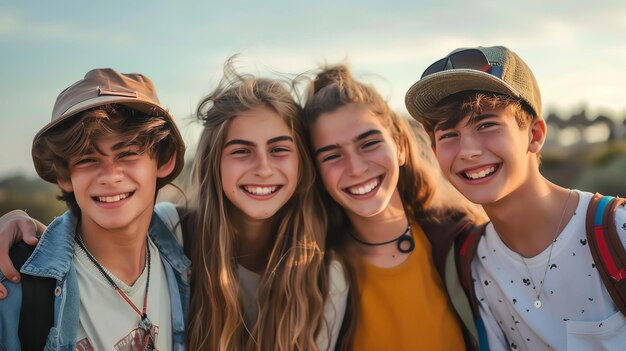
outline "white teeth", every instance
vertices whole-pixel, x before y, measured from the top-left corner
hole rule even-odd
[[[109,203],[116,202],[126,198],[130,195],[130,193],[126,193],[124,194],[120,194],[112,196],[101,197],[97,197],[100,202],[104,202]]]
[[[277,186],[263,187],[258,187],[260,186],[254,187],[250,186],[246,186],[245,185],[244,190],[254,195],[267,195],[272,193],[275,192],[278,187]]]
[[[357,186],[353,187],[347,189],[349,193],[350,193],[354,195],[362,195],[366,194],[370,192],[378,186],[379,182],[378,178],[375,178],[370,182],[364,185]]]
[[[465,172],[465,174],[468,178],[473,179],[479,179],[483,178],[492,173],[495,172],[496,168],[495,166],[490,167],[490,168],[482,170],[479,172],[475,173],[471,173]]]

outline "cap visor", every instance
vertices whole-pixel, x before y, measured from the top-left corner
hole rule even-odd
[[[436,73],[426,77],[415,83],[408,91],[406,95],[405,102],[408,111],[415,119],[420,120],[421,116],[432,111],[441,100],[451,95],[465,91],[486,91],[504,94],[519,98],[520,95],[518,91],[500,79],[488,73],[475,70],[463,69],[456,69]]]

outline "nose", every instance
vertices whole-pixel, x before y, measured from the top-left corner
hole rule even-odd
[[[368,165],[366,161],[360,155],[356,154],[349,154],[345,157],[347,158],[347,162],[349,174],[354,175],[359,175],[363,173],[368,170]]]
[[[123,168],[119,163],[115,162],[102,162],[100,168],[98,180],[100,184],[104,185],[113,184],[121,182],[124,177],[124,172]]]
[[[255,175],[259,176],[260,177],[268,177],[272,175],[273,173],[273,169],[269,155],[265,154],[260,154],[258,158],[257,159],[256,167],[254,171]]]
[[[469,134],[461,135],[459,157],[464,160],[470,160],[480,156],[483,152],[480,142],[473,135]]]

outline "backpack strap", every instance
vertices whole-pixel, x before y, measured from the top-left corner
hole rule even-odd
[[[480,315],[478,307],[478,302],[471,273],[471,267],[472,261],[476,254],[478,245],[480,240],[485,233],[486,223],[478,226],[471,226],[459,235],[455,243],[455,253],[458,273],[460,282],[468,297],[469,303],[471,307],[477,332],[478,342],[477,349],[481,351],[485,351],[489,350],[488,340],[485,326]]]
[[[18,332],[22,351],[39,350],[43,350],[46,344],[47,337],[53,324],[54,312],[54,290],[56,286],[56,281],[54,278],[34,276],[22,273],[21,283],[22,289],[22,303],[20,313],[20,318]],[[35,248],[21,241],[10,249],[9,255],[15,267],[19,270],[31,255]]]
[[[193,226],[191,212],[186,207],[176,206],[176,210],[178,214],[179,218],[179,225],[181,225],[182,234],[183,240],[183,251],[188,258],[191,258],[193,243],[192,230]]]
[[[486,224],[478,226],[473,226],[465,231],[457,238],[455,246],[459,276],[461,284],[468,295],[472,311],[475,317],[479,316],[477,299],[471,274],[471,264],[473,259],[476,254],[478,244],[485,231]]]
[[[615,226],[615,215],[617,208],[626,204],[626,199],[603,196],[597,193],[595,193],[590,201],[587,212],[586,223],[586,234],[590,250],[596,266],[603,282],[608,292],[616,306],[622,314],[626,316],[626,251],[623,244],[620,239]]]

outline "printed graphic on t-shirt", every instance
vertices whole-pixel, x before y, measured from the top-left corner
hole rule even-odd
[[[76,343],[75,351],[94,351],[94,349],[93,347],[87,338],[84,338]]]
[[[144,330],[140,328],[136,328],[114,345],[114,350],[119,351],[144,351],[148,341],[147,336]],[[75,351],[94,351],[93,347],[87,338],[84,338],[76,343]],[[154,345],[159,332],[159,326],[152,326],[153,344]]]

